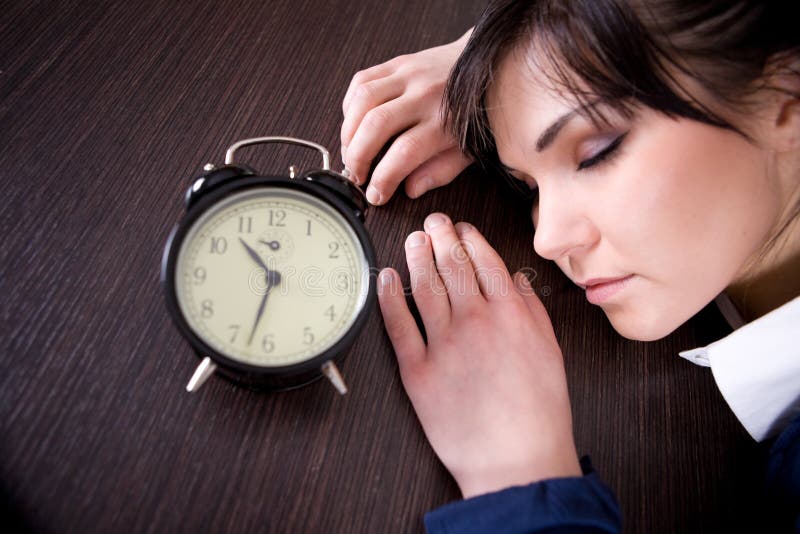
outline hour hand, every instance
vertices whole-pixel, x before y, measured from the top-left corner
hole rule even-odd
[[[267,266],[255,250],[251,247],[241,238],[239,238],[240,241],[254,261],[264,270],[267,287],[266,291],[268,292],[274,286],[279,284],[281,280],[281,274],[277,271],[269,269]],[[277,243],[275,240],[273,243]]]
[[[261,267],[266,271],[269,272],[269,270],[263,261],[255,250],[251,247],[240,237],[239,240],[246,250],[252,259]]]

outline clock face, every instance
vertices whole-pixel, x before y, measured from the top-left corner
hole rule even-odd
[[[344,217],[329,204],[307,193],[277,186],[265,186],[235,193],[214,204],[194,222],[180,245],[174,273],[178,306],[190,328],[208,345],[222,355],[247,364],[268,367],[292,365],[315,357],[331,347],[349,331],[366,302],[369,285],[369,265],[358,237]]]

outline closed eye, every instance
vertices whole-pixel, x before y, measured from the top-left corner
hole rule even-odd
[[[582,161],[578,165],[577,170],[580,171],[597,165],[605,161],[609,161],[616,153],[628,133],[627,131],[617,137],[595,155]]]

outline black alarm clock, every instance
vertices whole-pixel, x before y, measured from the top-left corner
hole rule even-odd
[[[186,212],[169,237],[163,255],[161,278],[168,310],[176,327],[188,341],[201,361],[186,389],[194,392],[214,373],[246,386],[274,390],[298,387],[325,375],[342,395],[348,391],[335,363],[345,355],[363,327],[375,303],[375,254],[364,224],[368,204],[362,191],[342,174],[331,171],[329,151],[316,143],[288,137],[262,137],[238,141],[227,149],[224,166],[205,165],[203,175],[195,179],[185,195]],[[298,174],[292,165],[287,175],[261,175],[249,166],[233,162],[236,150],[244,146],[267,143],[288,143],[316,149],[323,155],[322,168]]]

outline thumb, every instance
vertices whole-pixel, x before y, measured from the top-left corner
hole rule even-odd
[[[471,162],[471,158],[463,154],[458,147],[454,146],[432,157],[412,172],[406,179],[405,188],[406,194],[411,198],[416,198],[435,188],[443,186],[453,181]]]

